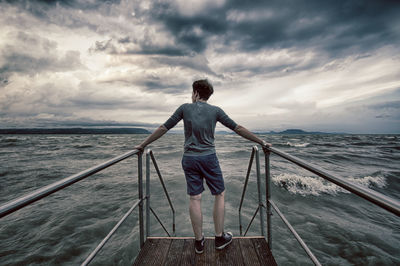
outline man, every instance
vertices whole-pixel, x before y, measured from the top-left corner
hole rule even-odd
[[[219,122],[232,130],[242,137],[260,144],[264,147],[270,146],[270,144],[262,140],[242,126],[238,125],[230,118],[225,113],[221,108],[208,104],[207,101],[213,92],[213,86],[206,80],[198,80],[193,83],[192,100],[191,104],[187,103],[180,106],[168,120],[149,136],[136,148],[143,151],[145,147],[165,134],[168,130],[172,128],[182,119],[184,120],[184,132],[185,136],[184,153],[182,160],[182,167],[184,171],[187,183],[187,192],[190,197],[189,209],[191,221],[195,237],[195,251],[199,254],[203,253],[204,249],[204,238],[202,230],[201,193],[204,191],[203,180],[204,178],[211,192],[215,197],[213,214],[215,233],[215,248],[220,250],[224,248],[232,242],[232,233],[223,231],[224,225],[224,181],[215,150],[214,141],[214,135],[216,122]]]

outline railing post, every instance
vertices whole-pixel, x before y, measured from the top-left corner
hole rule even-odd
[[[270,191],[271,193],[270,187],[271,181],[270,183],[271,178],[270,173],[270,151],[266,150],[264,150],[265,156],[265,171],[266,183],[265,181],[266,187],[266,203],[267,209],[266,207],[267,219],[267,234],[268,246],[271,251],[272,249],[272,241],[271,222],[271,214],[272,216],[270,201]]]
[[[146,240],[150,235],[150,151],[152,150],[148,149],[146,153]]]
[[[139,223],[140,243],[140,247],[143,247],[144,243],[144,239],[143,216],[143,181],[142,156],[142,152],[141,152],[139,153],[138,154],[138,196],[140,201],[139,206]]]
[[[264,214],[262,209],[263,205],[262,195],[261,188],[261,183],[260,166],[259,151],[256,145],[253,149],[254,149],[256,153],[256,166],[257,182],[258,196],[258,200],[260,211],[260,221],[261,235],[265,237],[265,233]]]

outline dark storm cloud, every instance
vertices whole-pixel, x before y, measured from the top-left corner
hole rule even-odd
[[[213,36],[219,37],[226,45],[223,49],[230,47],[231,51],[239,50],[246,51],[274,48],[314,49],[333,57],[346,55],[350,53],[362,53],[385,45],[399,43],[399,10],[400,5],[398,1],[328,1],[295,0],[291,1],[227,1],[225,6],[213,9],[206,9],[203,13],[190,16],[183,15],[169,4],[156,4],[154,10],[155,18],[162,22],[171,33],[182,43],[186,44],[195,52],[202,52],[209,45],[208,39]],[[204,36],[195,36],[192,28],[200,28]]]
[[[31,15],[42,23],[42,26],[49,25],[55,25],[74,30],[81,29],[85,29],[102,34],[112,33],[115,28],[116,22],[108,24],[107,18],[112,18],[117,17],[122,14],[125,15],[130,14],[130,9],[133,9],[133,3],[131,4],[132,8],[126,9],[118,7],[121,1],[99,0],[95,1],[77,0],[61,0],[54,1],[50,0],[46,1],[32,0],[11,0],[9,1],[4,1],[4,7],[16,7],[20,10],[18,16],[12,16],[8,18],[10,23],[24,30],[25,30],[33,25],[29,24],[33,21],[26,18],[27,14]]]
[[[123,54],[152,55],[160,55],[177,56],[181,56],[188,53],[187,50],[185,53],[184,47],[180,48],[180,47],[170,45],[168,46],[163,46],[152,43],[149,37],[145,37],[138,40],[135,40],[128,36],[115,41],[113,39],[101,41],[96,41],[94,45],[88,50],[91,52],[104,52],[115,55],[119,54]],[[138,45],[135,47],[131,47],[132,42],[133,43]]]
[[[130,122],[123,122],[112,120],[108,120],[94,119],[86,117],[77,118],[71,114],[61,113],[60,114],[54,113],[51,118],[38,118],[36,114],[27,114],[22,117],[16,116],[14,117],[9,115],[5,116],[0,113],[0,121],[6,125],[5,127],[28,127],[25,125],[29,125],[29,127],[134,127],[155,128],[160,125],[157,123]]]
[[[373,111],[378,114],[374,117],[381,119],[389,119],[400,120],[400,101],[398,100],[393,100],[395,101],[390,101],[373,104],[368,106],[368,108],[373,110]]]
[[[208,61],[205,57],[201,56],[189,57],[173,57],[161,56],[153,59],[155,61],[159,64],[170,66],[180,66],[188,68],[205,73],[209,75],[216,76],[220,76],[212,70],[208,65]]]
[[[114,54],[117,53],[117,49],[116,48],[112,42],[112,38],[108,40],[100,41],[96,41],[94,45],[88,50],[91,52],[106,52],[110,54]]]
[[[398,109],[400,112],[400,101],[390,101],[386,102],[372,105],[368,106],[373,109]]]
[[[65,121],[60,123],[52,122],[52,125],[57,126],[65,126],[78,127],[82,126],[89,127],[148,127],[155,127],[159,126],[159,124],[143,123],[138,122],[130,123],[123,123],[115,121],[94,120],[90,119],[84,119],[86,120]]]
[[[121,83],[125,85],[139,87],[142,91],[155,92],[161,92],[171,94],[180,94],[188,88],[188,84],[180,79],[171,77],[168,75],[149,74],[133,75],[127,74],[129,75],[118,77],[118,76],[110,78],[101,83],[108,83],[112,84],[117,83]]]
[[[93,47],[93,51],[105,51],[111,53],[142,54],[155,54],[179,56],[195,53],[201,54],[216,40],[225,44],[220,52],[255,51],[265,49],[278,49],[282,48],[312,50],[325,54],[329,57],[339,57],[351,54],[362,54],[386,45],[394,45],[399,42],[400,30],[400,3],[396,1],[381,0],[349,1],[340,0],[336,1],[305,0],[247,1],[236,0],[226,1],[224,5],[214,6],[209,4],[202,10],[193,14],[183,14],[174,1],[152,1],[150,8],[145,10],[137,7],[141,2],[133,2],[129,4],[117,1],[9,1],[43,20],[69,27],[88,27],[93,29],[112,33],[111,29],[91,22],[91,11],[101,13],[106,18],[121,15],[128,16],[132,11],[137,19],[126,17],[133,24],[143,23],[150,26],[157,24],[163,25],[158,30],[167,31],[174,40],[173,44],[157,44],[152,42],[153,36],[119,36],[115,32],[117,39],[112,42],[100,43]],[[72,15],[77,9],[89,12],[86,20],[79,16]],[[115,49],[116,44],[126,48],[121,50]],[[55,14],[54,10],[59,7],[64,8]],[[133,49],[128,45],[132,43],[138,45]],[[124,5],[124,9],[117,6]]]
[[[176,42],[183,44],[187,47],[189,47],[192,52],[200,53],[204,51],[208,44],[208,37],[223,35],[228,28],[228,26],[224,18],[225,10],[216,9],[209,13],[197,15],[193,17],[182,16],[172,7],[165,4],[158,4],[154,10],[155,18],[162,22],[178,41]],[[196,32],[196,30],[201,30],[201,33]]]
[[[100,10],[98,9],[105,6],[109,7],[114,4],[118,4],[121,2],[118,0],[105,0],[107,1],[100,0],[96,1],[76,0],[7,0],[0,2],[5,2],[14,5],[18,5],[22,9],[43,20],[50,21],[52,20],[52,12],[54,8],[61,7],[72,10],[83,10],[87,11],[92,10]]]
[[[393,122],[398,124],[400,119],[400,100],[397,99],[400,94],[400,89],[397,89],[386,94],[380,97],[375,98],[372,102],[367,101],[367,102],[362,101],[358,102],[354,102],[348,105],[345,109],[348,114],[363,114],[364,118],[371,117],[378,119],[385,120],[389,120]]]
[[[295,61],[288,62],[282,61],[271,64],[249,65],[242,63],[224,65],[220,71],[227,72],[246,72],[249,76],[261,73],[268,73],[272,76],[315,68],[333,60],[351,55],[355,58],[367,57],[377,49],[391,44],[396,50],[400,40],[400,4],[396,1],[328,1],[306,0],[288,0],[284,1],[226,1],[224,5],[216,6],[207,6],[198,12],[185,14],[184,10],[177,8],[176,2],[153,1],[150,9],[145,11],[136,10],[137,16],[149,25],[162,25],[156,29],[170,35],[168,44],[153,42],[158,34],[156,30],[155,35],[135,36],[131,34],[120,36],[114,40],[108,40],[96,43],[92,50],[105,52],[111,54],[135,54],[164,55],[159,63],[169,62],[173,66],[179,66],[182,62],[181,57],[186,57],[190,61],[194,55],[202,55],[210,47],[219,54],[256,53],[262,51],[278,51],[283,48],[302,53],[312,52],[314,56],[303,63],[301,54]],[[207,65],[200,67],[196,65],[185,66],[209,75],[220,76]]]
[[[136,110],[142,110],[161,111],[166,110],[165,106],[160,104],[147,102],[133,99],[114,98],[108,97],[96,97],[84,98],[79,95],[66,99],[65,98],[65,103],[58,105],[58,107],[69,108],[77,108],[80,110],[105,110],[128,109],[133,111]]]
[[[0,64],[0,80],[4,84],[9,82],[9,78],[13,73],[26,74],[30,75],[44,71],[48,71],[55,72],[79,68],[83,66],[80,61],[80,53],[76,51],[67,51],[64,55],[59,56],[56,50],[57,48],[57,44],[42,37],[36,35],[22,32],[8,34],[8,38],[9,44],[4,45],[0,52]]]

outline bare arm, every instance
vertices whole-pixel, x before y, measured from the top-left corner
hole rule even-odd
[[[150,135],[139,145],[134,148],[136,149],[140,149],[138,150],[143,151],[145,147],[154,141],[158,139],[164,135],[168,130],[164,125],[162,125],[158,128]]]
[[[236,133],[244,138],[257,143],[263,146],[264,147],[270,147],[271,145],[271,144],[266,142],[263,140],[259,138],[254,134],[241,125],[237,125],[235,129],[234,128],[235,133]]]

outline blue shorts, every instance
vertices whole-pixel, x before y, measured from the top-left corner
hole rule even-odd
[[[215,153],[214,154],[198,156],[183,156],[182,161],[182,167],[184,171],[187,183],[187,194],[192,195],[198,195],[204,191],[203,180],[204,178],[213,196],[220,194],[225,190],[223,177],[221,169],[219,163],[218,159]]]

